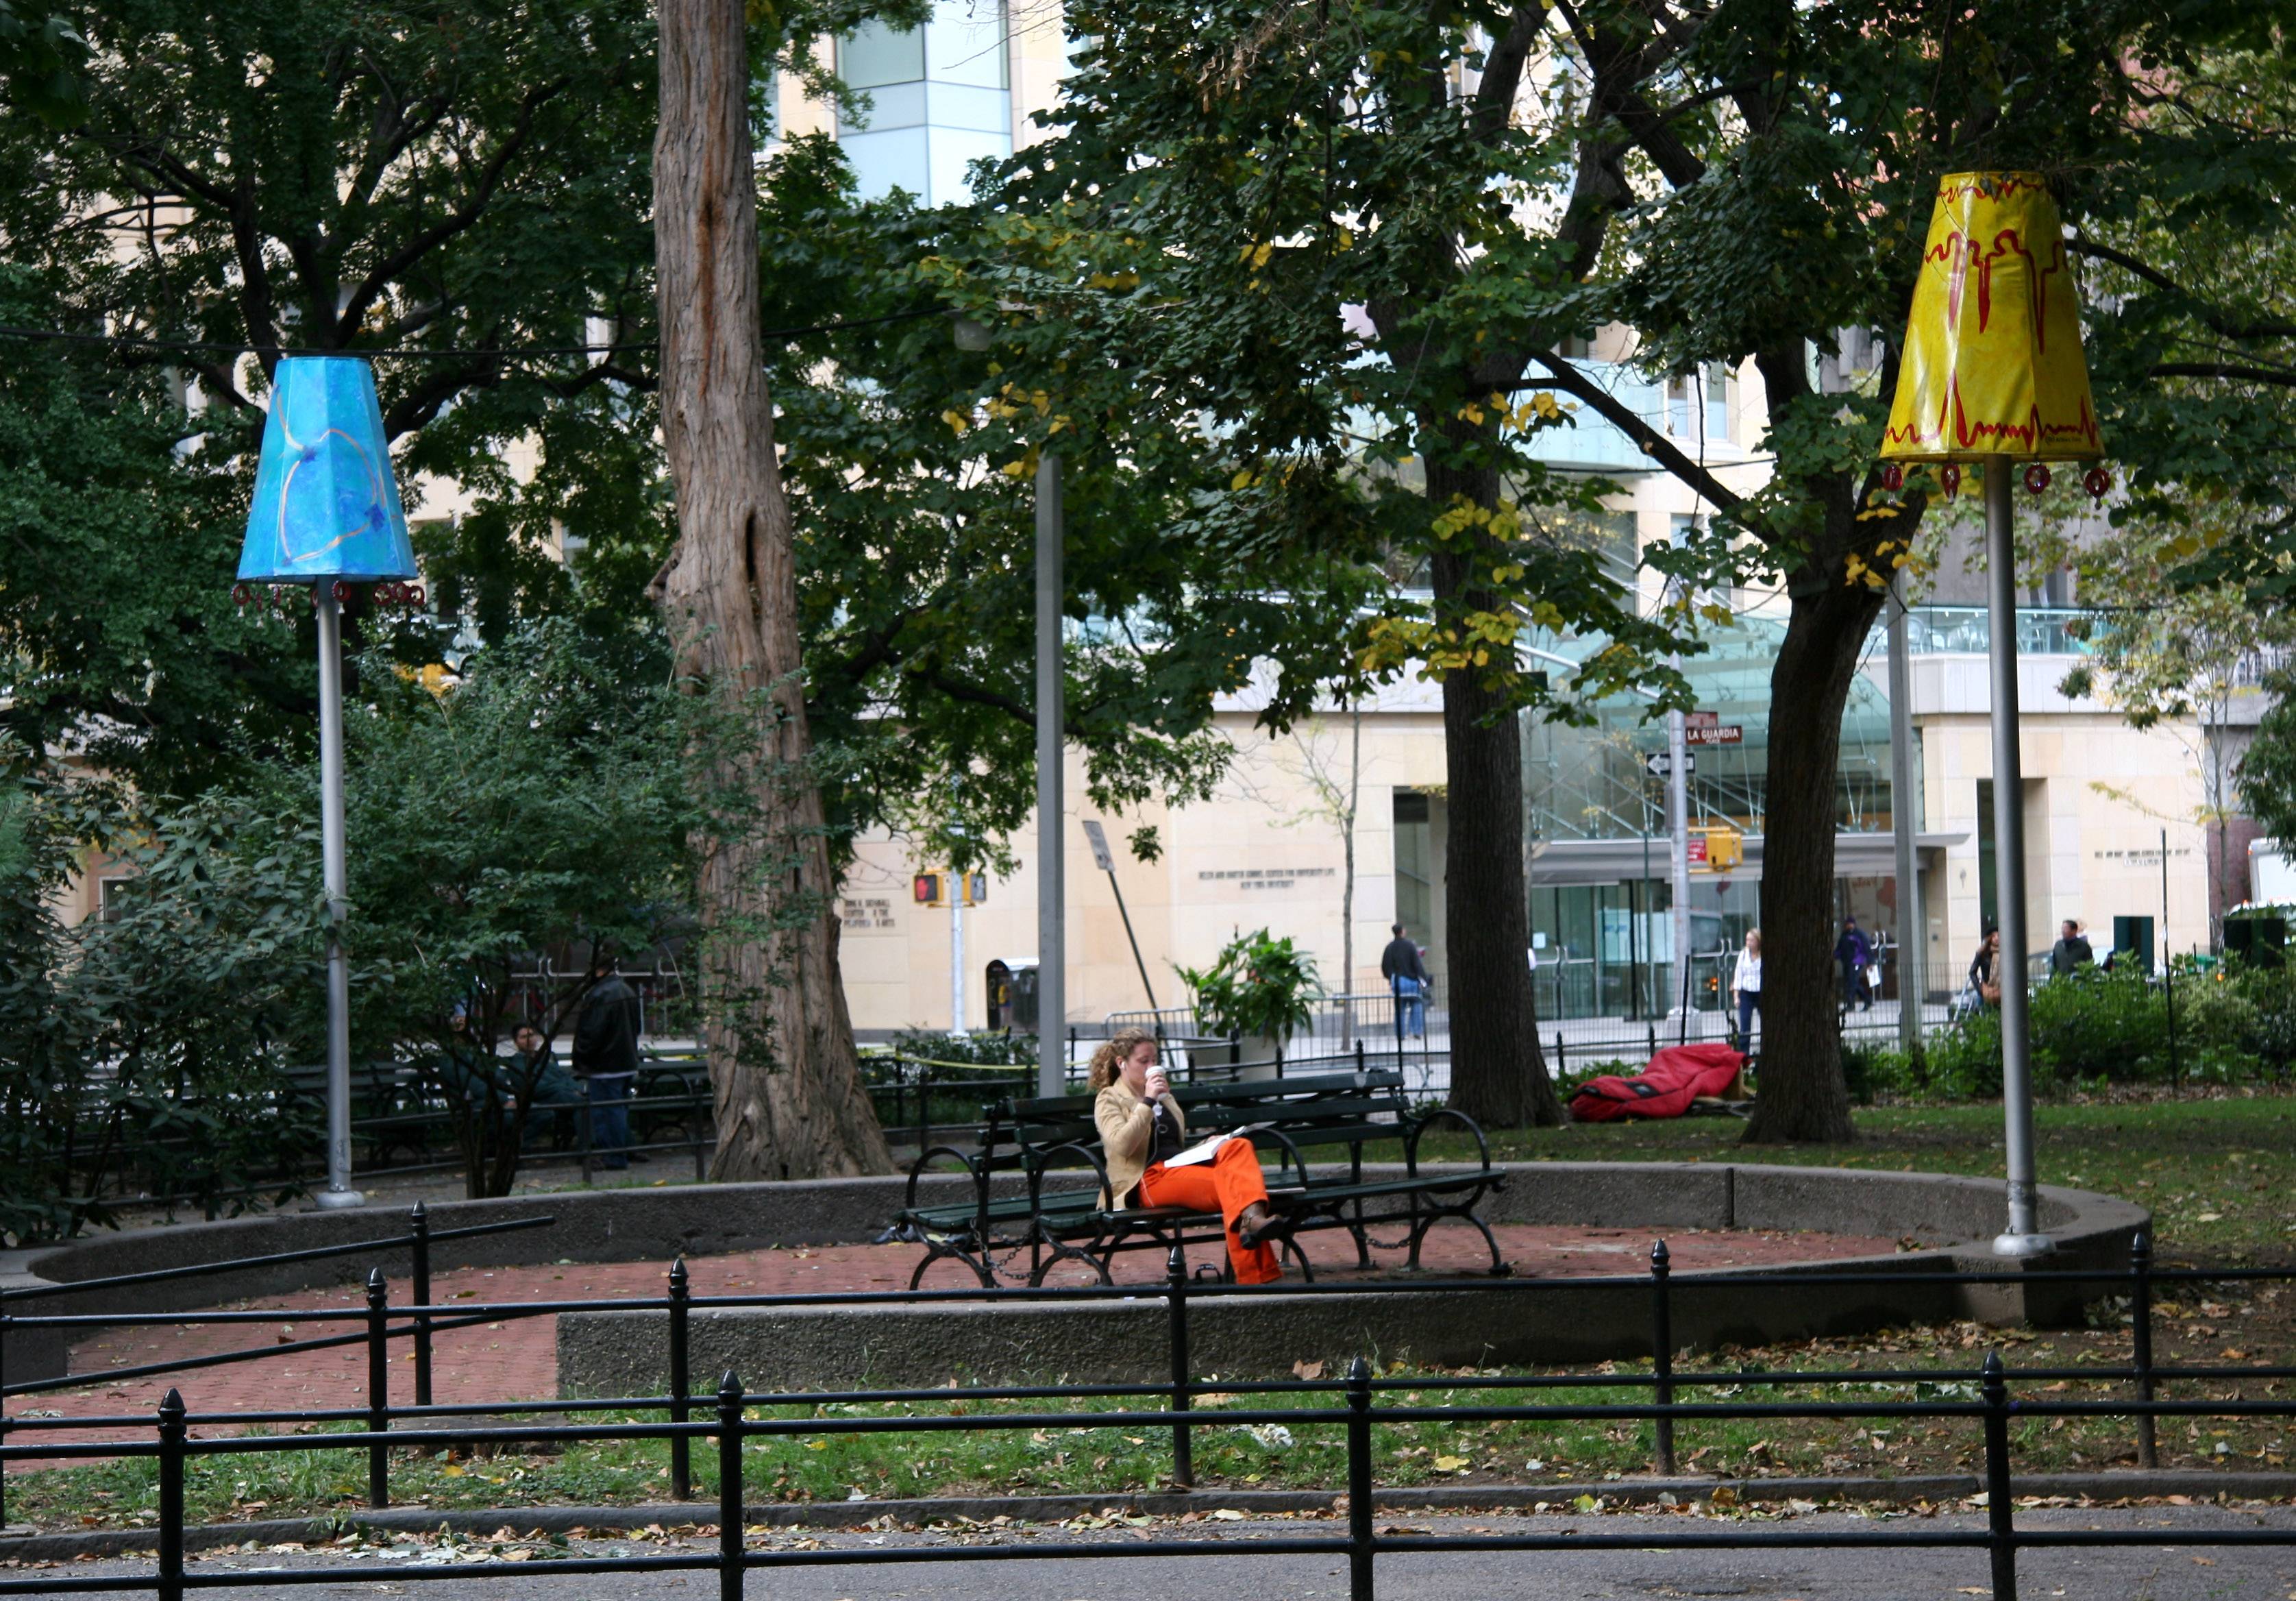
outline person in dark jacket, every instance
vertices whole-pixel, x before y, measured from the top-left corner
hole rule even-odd
[[[585,1083],[589,1107],[591,1145],[608,1170],[626,1170],[631,1161],[628,1104],[639,1064],[638,1042],[643,1017],[637,995],[618,973],[612,957],[595,958],[592,969],[593,987],[586,998],[576,1025],[572,1051],[573,1073]]]
[[[539,1148],[547,1139],[563,1150],[571,1141],[573,1112],[566,1109],[580,1105],[584,1098],[583,1088],[557,1057],[540,1030],[531,1024],[520,1024],[513,1035],[517,1053],[511,1062],[510,1071],[524,1107],[523,1144],[530,1149]]]
[[[2061,937],[2052,948],[2049,963],[2052,978],[2071,975],[2078,968],[2092,965],[2095,962],[2093,948],[2078,920],[2068,918],[2062,922]]]
[[[1872,948],[1854,917],[1846,917],[1833,953],[1841,974],[1842,1005],[1845,1010],[1854,1006],[1872,1007],[1873,999],[1866,972],[1874,961]]]
[[[1390,925],[1393,937],[1382,952],[1382,969],[1395,998],[1398,1036],[1423,1037],[1427,975],[1419,947],[1406,936],[1400,923]]]

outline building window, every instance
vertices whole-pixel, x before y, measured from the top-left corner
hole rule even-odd
[[[1710,441],[1726,442],[1730,439],[1730,420],[1728,400],[1728,368],[1723,362],[1706,363],[1703,372],[1703,386],[1706,414],[1706,437]]]
[[[838,134],[864,198],[879,198],[898,188],[928,205],[958,204],[971,198],[967,169],[976,160],[1002,159],[1012,152],[1012,117],[1006,60],[1007,24],[1001,0],[938,0],[922,29],[896,30],[872,21],[838,41],[838,71],[848,87],[868,94],[867,108],[847,108],[839,117]]]

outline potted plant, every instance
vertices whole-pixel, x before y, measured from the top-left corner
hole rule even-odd
[[[1242,1035],[1246,1060],[1263,1060],[1269,1065],[1247,1076],[1273,1077],[1280,1072],[1281,1052],[1289,1038],[1310,1020],[1312,1001],[1323,993],[1314,959],[1288,938],[1275,938],[1264,928],[1232,940],[1208,970],[1175,967],[1193,990],[1200,1024],[1210,1032]]]

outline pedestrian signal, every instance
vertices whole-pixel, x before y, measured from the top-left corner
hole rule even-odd
[[[985,873],[959,874],[939,872],[923,872],[914,874],[913,893],[915,904],[931,907],[947,907],[952,896],[961,896],[964,906],[983,905],[987,898],[987,878]]]

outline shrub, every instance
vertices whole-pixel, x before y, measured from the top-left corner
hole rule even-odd
[[[1194,993],[1195,1008],[1201,1025],[1213,1033],[1234,1032],[1282,1040],[1309,1022],[1312,999],[1322,993],[1315,962],[1289,938],[1275,939],[1264,928],[1230,941],[1209,970],[1176,969]]]
[[[2086,969],[2041,985],[2033,992],[2030,1013],[2033,1066],[2037,1082],[2067,1085],[2084,1080],[2137,1081],[2169,1080],[2168,1014],[2164,993],[2142,973]]]

